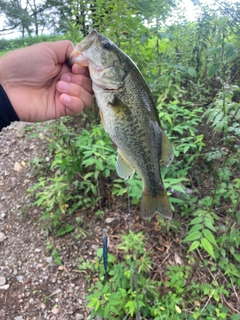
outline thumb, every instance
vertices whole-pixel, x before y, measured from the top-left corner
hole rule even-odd
[[[54,59],[56,64],[61,64],[65,62],[70,54],[73,50],[74,48],[73,43],[69,40],[62,40],[54,42],[49,42],[47,47],[55,53],[52,56],[56,59]]]

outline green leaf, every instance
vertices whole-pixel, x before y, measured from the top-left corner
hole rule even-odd
[[[97,257],[101,258],[103,255],[103,248],[98,248],[97,251],[97,255],[96,253]]]
[[[203,222],[203,217],[197,217],[192,220],[191,221],[189,224],[189,225],[201,223]]]
[[[233,45],[231,44],[226,44],[227,49],[226,52],[226,58],[230,60],[231,59],[232,59],[237,56],[237,51]]]
[[[209,77],[207,78],[210,78],[214,76],[217,72],[219,68],[219,64],[217,63],[213,63],[208,70],[207,76]]]
[[[104,307],[103,312],[103,316],[105,317],[109,315],[109,311],[110,305],[108,304]]]
[[[120,314],[119,313],[119,310],[114,307],[115,306],[110,306],[110,308],[111,312],[112,312],[116,315]],[[118,302],[119,304],[119,301]]]
[[[57,236],[62,236],[68,233],[69,233],[75,229],[75,227],[71,225],[66,225],[62,227],[57,231]]]
[[[203,224],[195,224],[190,230],[191,233],[195,231],[202,230],[203,228]]]
[[[136,310],[136,302],[134,301],[130,301],[132,300],[128,301],[126,305],[125,304],[125,308],[129,309],[129,312],[132,317],[134,313]]]
[[[186,145],[183,150],[184,155],[188,150],[189,150],[190,146],[191,145]]]
[[[184,188],[180,185],[174,185],[170,186],[173,187],[171,188],[182,193],[186,193],[185,192]]]
[[[218,246],[214,237],[213,233],[208,229],[203,229],[203,234],[207,240],[217,247],[218,247]]]
[[[186,242],[187,242],[196,240],[200,238],[202,234],[200,231],[195,231],[190,233],[189,233],[187,237],[181,241]]]
[[[184,66],[180,65],[177,65],[178,69],[184,72],[187,72],[187,70]]]
[[[201,241],[202,246],[205,251],[212,257],[215,259],[215,254],[214,256],[213,248],[211,244],[206,238],[202,238]]]
[[[233,254],[234,258],[239,262],[240,262],[240,254]]]
[[[194,68],[190,68],[190,66],[187,71],[188,75],[192,76],[193,77],[197,77],[197,73],[195,69]]]
[[[200,244],[200,242],[198,241],[194,241],[191,245],[188,251],[189,252],[194,250],[198,248]]]
[[[211,231],[216,231],[215,227],[213,225],[213,219],[208,217],[205,217],[204,219],[204,223],[207,228],[213,230]]]
[[[112,296],[110,302],[109,300],[109,305],[114,306],[119,305],[119,300],[113,300]]]

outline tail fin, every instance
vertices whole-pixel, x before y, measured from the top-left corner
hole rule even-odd
[[[161,190],[161,192],[155,197],[151,195],[146,193],[143,191],[141,203],[141,214],[144,219],[147,219],[152,217],[156,212],[158,213],[165,218],[171,219],[172,217],[172,213],[171,206],[169,200],[167,196],[166,190]]]

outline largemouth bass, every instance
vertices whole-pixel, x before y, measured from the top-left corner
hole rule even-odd
[[[137,67],[130,57],[120,50],[112,41],[93,30],[83,41],[79,43],[69,57],[69,65],[77,64],[88,66],[93,85],[93,89],[104,127],[111,139],[117,147],[118,154],[116,165],[116,169],[119,176],[124,179],[131,178],[137,169],[142,179],[143,184],[141,204],[141,214],[144,219],[151,218],[156,212],[166,218],[172,218],[172,211],[161,176],[160,167],[160,162],[167,166],[170,164],[174,156],[172,147],[166,135],[161,127],[156,106],[152,95],[142,75]]]

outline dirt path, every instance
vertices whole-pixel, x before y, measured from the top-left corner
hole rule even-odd
[[[29,140],[26,128],[27,124],[16,123],[0,132],[0,262],[0,320],[71,319],[78,320],[87,318],[85,307],[85,300],[86,289],[83,277],[78,271],[78,257],[83,254],[83,246],[79,246],[76,240],[70,235],[58,239],[48,238],[46,234],[38,225],[39,213],[37,209],[31,206],[30,199],[26,198],[27,188],[34,183],[34,172],[29,162],[41,152],[45,152],[46,148],[45,141],[38,138]],[[48,241],[61,249],[61,256],[64,265],[56,265],[52,260],[51,252],[45,248]],[[86,252],[90,249],[88,245]]]

